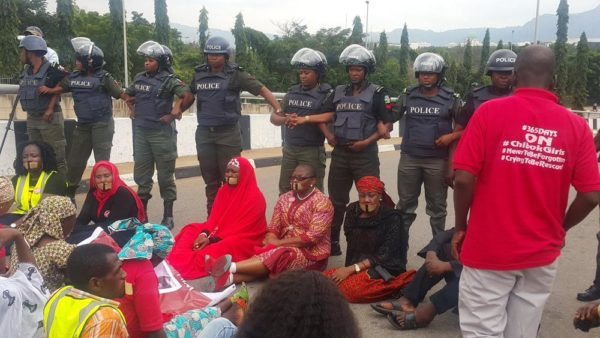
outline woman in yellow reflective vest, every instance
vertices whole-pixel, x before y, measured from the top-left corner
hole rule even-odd
[[[12,178],[12,182],[15,189],[14,199],[15,204],[12,212],[0,218],[0,224],[8,225],[16,221],[28,212],[31,208],[35,207],[44,196],[51,195],[55,195],[66,196],[66,182],[64,176],[56,171],[57,167],[55,155],[51,146],[45,142],[37,141],[28,141],[19,147],[15,164],[15,169],[16,175]]]

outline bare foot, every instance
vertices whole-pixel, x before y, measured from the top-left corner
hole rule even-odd
[[[396,302],[400,304],[401,310],[407,312],[411,312],[415,310],[415,308],[411,303],[406,297],[402,297],[393,302],[395,302]],[[381,302],[376,304],[379,306],[387,310],[398,310],[394,308],[394,304],[392,304],[392,302]]]

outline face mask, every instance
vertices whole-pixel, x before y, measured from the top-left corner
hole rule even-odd
[[[292,190],[296,192],[303,190],[304,187],[302,183],[300,182],[292,182],[291,185]]]
[[[26,168],[29,170],[33,170],[38,168],[39,164],[37,161],[30,161],[26,162]]]
[[[237,185],[238,183],[238,178],[236,177],[227,177],[225,180],[228,185],[233,186]]]
[[[109,191],[112,187],[112,182],[105,182],[107,183],[102,183],[100,187],[102,191]]]
[[[376,206],[372,205],[373,204],[359,203],[359,206],[362,211],[367,213],[371,213],[375,211],[376,210]]]

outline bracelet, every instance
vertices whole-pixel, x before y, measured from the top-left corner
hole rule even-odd
[[[208,235],[204,232],[203,232],[198,235],[203,236],[206,238],[208,238]]]
[[[361,271],[361,269],[359,265],[358,264],[354,264],[354,267],[355,273],[360,273]]]
[[[306,115],[305,118],[306,121],[309,121],[310,120],[310,116],[308,115]]]

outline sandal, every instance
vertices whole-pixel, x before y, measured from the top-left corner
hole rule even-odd
[[[375,311],[381,314],[386,315],[395,311],[401,311],[402,309],[402,304],[397,300],[392,300],[388,302],[392,305],[392,309],[384,308],[386,307],[381,306],[382,302],[370,304],[371,308]]]
[[[220,257],[215,260],[209,255],[205,255],[205,270],[207,274],[216,278],[221,276],[230,270],[230,268],[232,261],[232,255],[225,255]]]
[[[228,271],[223,274],[222,275],[217,277],[213,276],[209,276],[207,280],[207,288],[206,292],[219,292],[221,291],[232,284],[233,284],[233,278],[232,274]]]
[[[249,294],[247,286],[243,281],[242,284],[239,290],[229,298],[232,304],[238,304],[245,311],[247,307],[249,302]]]
[[[399,330],[414,330],[418,328],[416,321],[416,317],[414,312],[393,311],[387,314],[387,320],[391,323],[393,327]],[[398,322],[397,316],[404,314],[404,323],[403,325]]]

